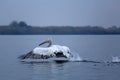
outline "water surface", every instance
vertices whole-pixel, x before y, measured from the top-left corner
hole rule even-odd
[[[88,60],[104,62],[105,61],[110,61],[112,56],[120,56],[120,36],[118,35],[18,35],[0,35],[0,73],[0,80],[111,80],[116,79],[114,80],[119,80],[120,78],[119,73],[120,75],[120,64],[97,63],[85,62],[77,62],[57,63],[28,63],[20,62],[18,58],[17,57],[22,54],[24,54],[28,52],[37,46],[40,42],[45,40],[49,38],[51,38],[54,44],[64,45],[69,47],[73,53],[78,53],[83,59]]]

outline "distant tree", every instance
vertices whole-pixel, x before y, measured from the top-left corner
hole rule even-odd
[[[18,22],[17,21],[13,21],[8,25],[12,27],[17,27],[18,26]]]
[[[20,21],[18,25],[21,27],[27,27],[28,26],[24,21]]]

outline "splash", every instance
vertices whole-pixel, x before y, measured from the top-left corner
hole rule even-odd
[[[120,62],[120,57],[116,56],[117,57],[112,57],[112,62]]]
[[[70,61],[82,61],[83,60],[79,55],[78,53],[74,53],[73,51],[72,55],[73,55],[70,59]]]

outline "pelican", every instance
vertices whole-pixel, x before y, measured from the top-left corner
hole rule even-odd
[[[55,58],[59,58],[70,59],[68,58],[72,57],[72,55],[69,48],[66,46],[56,45],[52,45],[52,41],[50,40],[46,40],[44,41],[38,45],[39,46],[33,49],[33,50],[26,54],[20,56],[19,58],[23,60],[26,59],[44,59]],[[45,44],[48,43],[48,46],[46,47],[41,47],[41,45]]]

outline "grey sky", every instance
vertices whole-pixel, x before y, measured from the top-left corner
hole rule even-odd
[[[114,25],[120,26],[120,0],[0,0],[0,25],[3,25],[8,24],[12,21],[14,20],[21,21],[26,21],[28,24],[38,26],[42,26],[55,25],[59,26],[63,25],[80,26],[88,25],[95,26],[95,25],[108,27]]]

